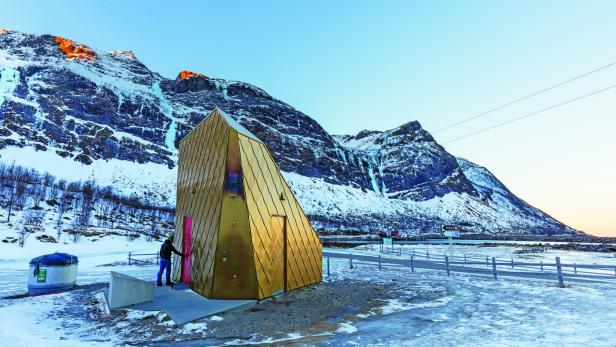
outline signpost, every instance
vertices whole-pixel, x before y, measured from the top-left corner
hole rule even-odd
[[[383,245],[387,246],[386,247],[387,250],[389,245],[390,246],[391,246],[393,252],[393,238],[391,237],[386,237],[384,238],[383,239]]]
[[[450,257],[453,257],[453,237],[458,238],[460,235],[459,229],[457,225],[443,225],[441,230],[441,234],[449,239]]]
[[[443,236],[450,238],[454,237],[456,238],[460,236],[460,235],[459,231],[444,231],[443,234]]]

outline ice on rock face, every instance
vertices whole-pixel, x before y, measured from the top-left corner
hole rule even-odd
[[[335,146],[334,150],[345,164],[348,164],[347,158],[344,149],[338,146]]]
[[[374,168],[371,163],[368,163],[368,174],[370,178],[371,183],[373,190],[377,193],[381,193],[380,188],[379,190],[379,185],[376,178],[374,170]]]
[[[221,91],[224,98],[224,99],[228,99],[228,83],[223,81],[217,80],[214,82],[217,89]]]
[[[20,76],[19,70],[10,67],[6,67],[2,68],[0,65],[0,108],[4,103],[5,99],[11,96],[18,85]]]
[[[167,147],[170,151],[174,151],[176,150],[175,146],[176,132],[177,129],[175,120],[172,119],[169,124],[169,126],[165,136],[165,143]]]
[[[165,137],[164,142],[167,148],[171,152],[177,152],[175,145],[176,135],[177,130],[176,121],[173,115],[173,108],[170,103],[167,99],[162,90],[160,85],[160,81],[156,81],[152,86],[152,90],[157,98],[158,96],[159,106],[163,114],[170,120],[169,125],[165,133]]]

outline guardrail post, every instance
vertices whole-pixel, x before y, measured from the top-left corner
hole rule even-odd
[[[543,272],[543,263],[544,262],[540,261],[541,272]]]
[[[575,262],[574,265],[574,273],[577,274],[577,267]]]
[[[415,272],[414,265],[414,254],[412,254],[411,257],[411,271],[414,272]]]
[[[511,268],[514,268],[514,261],[512,256],[511,259]]]
[[[493,276],[496,281],[497,279],[496,262],[495,257],[494,256],[493,258],[492,256],[492,262]]]
[[[445,257],[446,268],[447,276],[450,276],[449,263],[449,258],[450,257],[446,256]]]
[[[353,269],[352,257],[352,253],[349,253],[349,259],[350,269]]]
[[[399,247],[399,251],[398,256],[401,256],[401,247]]]
[[[557,272],[559,283],[559,287],[563,288],[564,287],[564,283],[563,278],[561,265],[560,261],[560,257],[557,256],[556,258],[556,262]]]
[[[330,257],[328,254],[327,259],[327,276],[329,279],[330,275]]]
[[[464,261],[465,265],[467,261],[467,258],[465,254],[464,256]]]
[[[128,257],[128,265],[131,265],[131,252],[129,252]]]
[[[381,270],[381,257],[382,256],[378,255],[378,269]]]
[[[487,255],[486,258],[486,267],[489,267],[489,259]]]

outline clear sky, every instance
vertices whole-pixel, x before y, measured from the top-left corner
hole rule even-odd
[[[416,119],[430,132],[574,76],[616,61],[616,1],[393,1],[223,1],[217,2],[195,1],[67,1],[39,2],[4,0],[0,12],[0,27],[28,32],[62,35],[100,49],[132,49],[148,67],[172,79],[184,68],[215,77],[234,79],[252,83],[316,119],[330,133],[355,133],[363,129],[386,130]],[[616,89],[498,129],[445,145],[450,152],[487,167],[520,197],[571,226],[598,235],[616,235]],[[616,66],[528,101],[434,135],[442,142],[514,117],[616,84]]]

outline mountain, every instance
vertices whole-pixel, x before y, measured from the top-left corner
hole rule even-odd
[[[38,169],[69,180],[95,179],[98,184],[110,185],[121,194],[135,194],[158,203],[174,204],[178,142],[215,107],[221,108],[266,143],[317,229],[328,230],[339,229],[373,231],[398,230],[409,233],[433,231],[444,223],[456,223],[473,232],[540,234],[573,234],[577,232],[516,197],[487,170],[463,159],[453,157],[416,121],[388,131],[363,131],[356,135],[331,136],[313,119],[256,87],[242,82],[209,77],[200,73],[182,70],[175,79],[168,79],[150,70],[130,51],[103,52],[65,38],[3,30],[0,38],[0,160]]]

